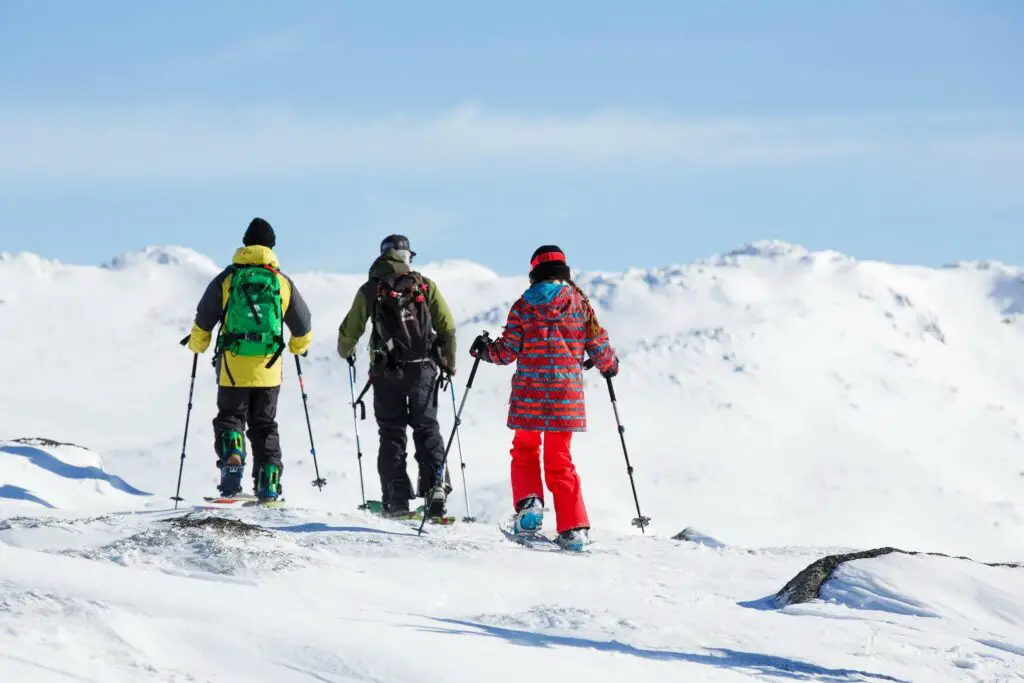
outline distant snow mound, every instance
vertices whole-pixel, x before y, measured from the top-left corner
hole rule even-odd
[[[64,265],[58,260],[45,259],[35,253],[23,252],[16,253],[6,252],[0,252],[0,275],[8,273],[16,277],[23,277],[30,274],[35,275],[47,274]]]
[[[809,265],[820,262],[839,262],[852,263],[853,259],[839,252],[831,250],[811,251],[803,246],[777,240],[759,240],[746,243],[734,249],[701,262],[706,265],[727,266],[738,266],[756,259],[778,262],[789,262],[800,263]]]
[[[132,486],[119,477],[105,472],[100,455],[80,446],[43,439],[33,438],[0,443],[0,511],[6,507],[58,509],[91,510],[122,509],[151,495]]]
[[[420,267],[420,272],[436,280],[453,280],[472,281],[495,280],[500,277],[496,272],[482,265],[467,260],[454,259],[431,262]]]
[[[123,254],[102,265],[103,269],[118,271],[147,268],[154,266],[181,266],[205,272],[215,272],[219,270],[217,264],[206,256],[188,248],[176,246],[150,246],[143,249]]]

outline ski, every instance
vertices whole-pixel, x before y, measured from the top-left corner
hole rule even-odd
[[[389,519],[399,521],[413,521],[418,522],[423,520],[426,507],[422,505],[415,509],[400,515],[388,515],[383,512],[383,504],[379,501],[367,501],[365,508],[361,508],[373,515],[385,519]],[[427,522],[433,524],[444,526],[449,526],[453,524],[457,521],[457,517],[450,515],[446,515],[442,517],[428,517]]]
[[[254,495],[246,494],[236,494],[238,495],[227,497],[208,497],[204,496],[203,500],[211,505],[205,507],[205,509],[244,508],[252,507],[275,508],[282,508],[286,506],[286,502],[284,499],[270,500],[261,500]]]

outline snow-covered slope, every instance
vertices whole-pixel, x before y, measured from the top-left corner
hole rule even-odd
[[[844,564],[822,590],[823,601],[774,609],[770,598],[802,569],[828,552],[892,545],[998,562],[1024,560],[1024,398],[1024,287],[1021,270],[996,263],[960,263],[941,269],[895,266],[766,241],[691,264],[621,273],[578,273],[623,359],[616,387],[643,510],[655,520],[645,537],[629,524],[635,512],[605,384],[596,374],[588,378],[590,431],[573,440],[597,542],[590,557],[531,553],[506,543],[493,525],[509,513],[507,403],[510,368],[482,367],[467,407],[462,435],[472,511],[482,523],[438,529],[419,539],[409,526],[358,513],[359,483],[346,365],[334,353],[335,331],[364,275],[292,274],[313,309],[316,343],[304,367],[320,470],[329,482],[322,493],[310,486],[313,470],[294,366],[289,356],[280,411],[288,511],[191,512],[217,481],[212,445],[215,381],[207,356],[199,366],[179,511],[171,509],[180,460],[191,356],[177,344],[190,327],[195,304],[218,264],[188,249],[162,246],[119,257],[102,267],[70,266],[27,254],[0,254],[0,323],[7,351],[0,360],[0,439],[43,436],[83,447],[37,442],[0,442],[0,572],[0,680],[521,681],[538,675],[610,680],[1021,681],[1023,570],[928,556],[892,556]],[[439,261],[422,268],[439,282],[459,321],[462,351],[481,330],[499,333],[508,308],[527,283],[467,262]],[[361,426],[367,493],[377,499],[373,413]],[[687,525],[723,541],[687,542],[670,538]],[[464,512],[458,468],[451,510]],[[460,394],[470,365],[465,353],[456,384]],[[441,429],[450,432],[453,409],[445,405]],[[200,520],[208,514],[261,527]]]
[[[855,564],[833,581],[831,601],[767,610],[762,599],[817,556],[809,550],[711,549],[665,538],[605,535],[586,558],[526,551],[502,541],[488,524],[430,529],[421,539],[409,524],[364,517],[358,513],[313,512],[294,509],[182,514],[168,511],[78,519],[13,519],[0,525],[0,679],[16,681],[283,681],[514,682],[532,678],[604,681],[729,681],[922,682],[1020,680],[1022,571],[933,558],[884,558]]]
[[[38,512],[38,508],[73,510],[78,512],[105,511],[136,507],[138,499],[150,496],[147,492],[137,489],[119,477],[105,471],[99,454],[71,444],[56,443],[43,439],[24,439],[12,442],[0,442],[0,501],[8,505],[19,502],[27,513]]]
[[[896,545],[1001,560],[1024,556],[1024,465],[1021,436],[1024,413],[1024,369],[1021,270],[993,263],[965,263],[942,269],[896,266],[766,241],[690,265],[615,273],[580,273],[576,279],[591,293],[624,363],[616,384],[642,504],[661,533],[674,533],[689,523],[742,544]],[[0,323],[7,332],[0,370],[1,437],[41,435],[81,444],[102,453],[108,465],[160,499],[173,492],[180,450],[191,358],[176,342],[187,332],[201,290],[217,268],[209,259],[182,248],[160,248],[115,258],[116,268],[71,267],[23,254],[0,259]],[[308,486],[313,471],[299,393],[290,357],[281,409],[288,495],[302,504],[353,507],[360,500],[346,368],[334,352],[336,330],[363,275],[296,274],[295,279],[313,309],[316,341],[305,368],[320,465],[330,483],[322,494]],[[504,425],[511,368],[483,367],[467,408],[463,437],[473,512],[491,522],[508,510],[507,463],[510,436]],[[596,530],[630,531],[632,500],[607,393],[599,376],[589,377],[590,431],[576,439],[576,456]],[[459,321],[462,350],[483,329],[499,333],[508,306],[524,288],[525,277],[501,277],[475,264],[448,261],[424,266],[424,272],[437,278]],[[192,499],[211,492],[216,478],[211,445],[215,386],[207,355],[200,366],[183,492]],[[372,418],[361,425],[369,492],[380,495],[372,464],[377,438]],[[452,409],[445,407],[443,429],[450,430]],[[470,365],[463,354],[459,390]]]

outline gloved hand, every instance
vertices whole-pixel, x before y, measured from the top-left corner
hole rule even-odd
[[[353,368],[355,367],[356,361],[356,356],[354,352],[353,354],[349,356],[345,359],[349,366]]]
[[[470,355],[475,358],[479,358],[482,360],[489,360],[489,355],[488,351],[490,339],[481,333],[474,341],[470,348]]]
[[[618,375],[619,371],[619,361],[617,357],[614,360],[612,365],[607,369],[601,371],[601,375],[605,378],[613,378]]]

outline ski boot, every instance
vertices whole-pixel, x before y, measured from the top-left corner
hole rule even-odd
[[[585,528],[580,528],[559,533],[554,542],[564,550],[575,552],[583,552],[590,543],[588,532],[589,530]]]
[[[517,513],[515,517],[513,528],[513,532],[517,534],[528,533],[533,533],[538,531],[542,528],[544,514],[543,503],[539,497],[535,496],[530,496],[518,502],[516,506]]]
[[[282,493],[280,482],[280,469],[278,465],[268,463],[261,465],[256,483],[256,495],[259,502],[272,501],[278,500]]]
[[[424,516],[430,518],[443,518],[446,514],[446,508],[447,496],[451,489],[447,482],[447,472],[445,468],[444,473],[440,468],[434,478],[434,483],[426,492],[424,498]]]
[[[222,434],[221,438],[220,459],[217,464],[221,471],[221,479],[218,489],[223,497],[232,497],[238,495],[242,490],[242,481],[245,465],[245,443],[242,434],[236,431],[230,431]]]
[[[446,505],[447,493],[443,485],[441,486],[436,486],[430,490],[429,497],[425,499],[425,516],[433,518],[441,518],[445,516],[446,512]]]
[[[391,519],[401,519],[410,517],[410,507],[408,499],[385,503],[382,505],[382,516]]]

